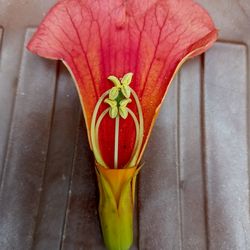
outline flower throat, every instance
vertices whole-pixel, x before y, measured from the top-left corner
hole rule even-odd
[[[99,99],[96,105],[92,116],[91,125],[91,141],[94,154],[97,162],[105,168],[109,168],[103,159],[100,151],[99,138],[99,131],[102,122],[105,116],[109,116],[109,118],[114,120],[115,125],[114,138],[114,168],[117,169],[118,168],[119,150],[119,133],[120,119],[126,120],[130,115],[134,123],[136,133],[135,140],[132,153],[130,159],[124,167],[125,168],[129,168],[134,167],[137,163],[138,155],[139,155],[142,144],[144,129],[144,124],[142,110],[139,99],[135,91],[129,86],[132,81],[133,73],[127,73],[120,79],[115,76],[109,76],[108,78],[114,85],[111,89],[107,90]],[[134,99],[136,107],[138,114],[138,118],[136,115],[128,106]],[[98,112],[100,108],[103,102],[109,106],[98,116]]]

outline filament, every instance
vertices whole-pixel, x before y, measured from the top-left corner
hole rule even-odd
[[[91,137],[92,149],[95,156],[96,161],[100,164],[106,167],[108,167],[107,166],[104,161],[100,153],[99,152],[98,148],[99,148],[96,143],[95,130],[95,125],[99,108],[104,99],[109,93],[109,91],[106,91],[100,98],[97,103],[94,110],[91,122]]]
[[[138,120],[135,115],[133,111],[131,109],[127,108],[127,109],[133,120],[135,125],[136,131],[136,136],[133,150],[131,156],[132,154],[132,156],[130,160],[126,166],[125,167],[125,168],[129,167],[129,163],[131,163],[131,160],[133,157],[137,149],[139,142],[139,124]],[[130,167],[134,165],[130,164],[131,165]]]
[[[132,118],[134,122],[136,133],[134,145],[132,153],[129,161],[124,168],[132,167],[136,166],[138,159],[139,154],[142,146],[144,131],[144,123],[142,110],[139,99],[135,91],[131,87],[131,93],[135,100],[138,113],[138,119],[135,114],[131,109],[127,108],[128,113]],[[91,145],[96,161],[104,167],[108,168],[107,164],[104,161],[100,151],[99,138],[99,129],[102,122],[104,118],[107,114],[109,112],[110,108],[105,109],[100,115],[97,120],[98,112],[102,103],[104,101],[105,97],[109,95],[110,90],[107,90],[99,99],[95,107],[92,118],[91,123]],[[115,120],[115,126],[114,149],[114,168],[116,169],[118,168],[119,152],[119,136],[120,118],[119,113]]]
[[[103,111],[101,115],[99,117],[96,123],[95,130],[95,134],[94,138],[96,146],[97,152],[97,154],[101,156],[99,142],[98,137],[99,139],[99,128],[102,121],[105,116],[109,111],[109,108],[107,108],[107,109]],[[108,168],[109,167],[105,164],[104,160],[103,163],[102,163],[104,167]]]
[[[137,163],[138,156],[142,145],[142,141],[144,132],[144,123],[142,109],[140,103],[140,102],[137,95],[133,89],[131,89],[131,92],[135,100],[137,107],[139,118],[139,133],[138,146],[137,144],[136,149],[135,151],[133,156],[132,154],[132,160],[131,158],[130,164],[131,166],[135,166]]]

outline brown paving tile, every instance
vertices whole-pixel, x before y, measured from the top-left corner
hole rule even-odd
[[[55,62],[49,62],[32,55],[28,52],[24,51],[20,68],[20,72],[10,134],[8,142],[8,149],[4,163],[4,169],[1,188],[0,217],[1,224],[0,231],[0,248],[29,249],[31,245],[36,216],[38,208],[44,169],[46,165],[46,161],[50,132],[52,113],[54,101],[56,73],[55,69],[56,65]],[[28,30],[25,41],[27,42],[31,36],[32,32]]]
[[[224,44],[218,43],[213,50],[207,53],[205,60],[205,115],[206,137],[206,159],[208,203],[209,241],[211,249],[249,249],[250,222],[249,209],[249,190],[247,134],[247,74],[246,47],[242,45]],[[216,61],[220,67],[215,66]]]
[[[73,166],[73,162],[75,151],[76,138],[78,130],[81,111],[79,102],[75,87],[71,77],[64,66],[61,63],[58,72],[57,90],[56,92],[54,114],[51,129],[49,149],[47,156],[47,161],[42,188],[42,193],[39,206],[39,212],[36,222],[36,226],[33,244],[33,249],[59,249],[60,245],[67,206],[68,192],[71,181],[71,173]]]

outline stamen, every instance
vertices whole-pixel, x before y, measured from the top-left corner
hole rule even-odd
[[[131,156],[131,157],[128,163],[125,167],[126,168],[130,167],[134,167],[134,165],[130,164],[132,159],[133,159],[135,153],[137,149],[139,142],[139,123],[137,118],[133,111],[131,109],[127,108],[128,112],[131,116],[134,122],[136,130],[136,136],[133,150]]]
[[[124,119],[126,119],[128,114],[132,117],[135,126],[136,134],[133,150],[129,161],[124,168],[135,167],[138,163],[137,161],[142,145],[144,130],[144,125],[142,109],[140,103],[139,99],[136,93],[133,89],[128,86],[132,79],[132,73],[127,73],[122,79],[122,84],[118,84],[119,80],[116,76],[110,76],[108,79],[114,83],[115,87],[107,91],[102,95],[98,101],[94,110],[91,122],[91,139],[92,149],[95,156],[97,162],[103,166],[108,168],[102,157],[100,150],[99,139],[99,129],[102,121],[107,114],[111,112],[115,107],[120,112],[116,115],[108,115],[112,118],[115,118],[115,128],[114,151],[114,168],[117,169],[118,168],[119,148],[119,136],[120,116]],[[135,114],[132,110],[127,107],[127,104],[131,102],[129,98],[130,93],[132,94],[136,103],[138,113],[139,117],[139,121]],[[113,101],[113,97],[105,100],[106,96],[111,95],[112,89],[116,89],[115,88],[123,94],[124,99],[120,100],[115,98]],[[103,101],[111,106],[104,110],[97,119],[98,112]],[[128,91],[123,89],[121,88],[128,88]],[[114,106],[113,102],[117,102]]]
[[[133,156],[132,154],[132,158],[129,165],[134,166],[139,162],[137,162],[138,156],[139,155],[142,144],[144,131],[144,123],[142,110],[139,99],[137,95],[133,89],[131,89],[131,92],[135,100],[137,107],[139,118],[139,139],[137,148],[134,154]]]
[[[101,115],[99,117],[96,123],[95,130],[95,137],[94,139],[96,144],[97,154],[99,154],[101,158],[100,148],[99,141],[99,128],[102,121],[105,116],[109,111],[109,108],[107,108],[107,109],[103,111]],[[104,166],[103,164],[103,166],[107,168],[109,167],[105,164],[104,160],[103,159]]]
[[[101,155],[98,150],[98,146],[96,145],[95,132],[95,125],[97,117],[98,112],[101,104],[105,98],[109,93],[109,90],[108,90],[101,96],[96,105],[94,110],[91,122],[91,139],[92,149],[95,156],[96,161],[100,164],[106,167],[108,167],[104,161]]]

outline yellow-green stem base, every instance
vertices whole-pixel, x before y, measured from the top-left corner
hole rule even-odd
[[[129,250],[133,243],[133,216],[135,193],[135,189],[136,177],[140,169],[136,167],[123,169],[108,169],[101,166],[97,164],[96,169],[97,176],[100,195],[99,208],[99,213],[103,236],[106,247],[109,250]]]

